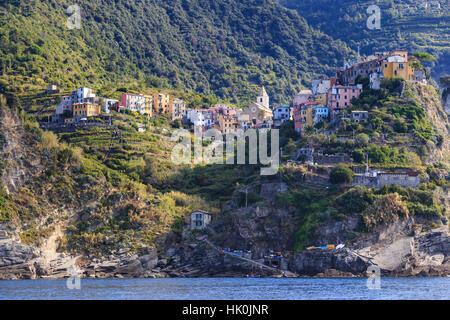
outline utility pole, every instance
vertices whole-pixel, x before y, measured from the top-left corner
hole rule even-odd
[[[369,162],[368,153],[364,154],[366,155],[366,174],[368,177],[369,173]]]
[[[248,186],[245,190],[246,196],[246,209],[248,206]]]

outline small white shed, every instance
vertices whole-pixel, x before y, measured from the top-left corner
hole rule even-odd
[[[200,210],[196,210],[196,211],[191,212],[191,222],[190,227],[191,225],[191,230],[199,229],[203,229],[207,227],[210,224],[212,216],[211,213],[204,211]]]

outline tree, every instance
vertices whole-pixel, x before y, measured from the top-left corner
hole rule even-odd
[[[290,155],[294,152],[296,151],[297,147],[293,139],[291,138],[289,138],[288,142],[285,147],[284,150],[285,151],[284,154],[286,155]]]
[[[433,61],[437,59],[432,55],[428,53],[421,53],[418,52],[413,54],[414,58],[415,57],[422,63],[426,61]]]
[[[356,143],[360,146],[367,146],[369,143],[369,139],[370,139],[368,135],[364,133],[363,133],[356,135]]]
[[[360,75],[359,74],[355,81],[356,84],[362,84],[364,90],[369,90],[370,88],[370,79],[369,77],[365,77]]]
[[[374,203],[368,207],[362,214],[364,224],[368,230],[370,230],[378,226],[387,224],[395,222],[402,218],[406,219],[409,215],[409,211],[407,205],[402,201],[402,197],[397,193],[390,194],[384,195],[374,201]]]
[[[353,181],[354,174],[352,170],[347,166],[343,164],[339,164],[332,169],[330,175],[330,182],[334,184],[352,183]]]
[[[283,148],[289,141],[290,140],[297,140],[299,134],[295,131],[294,124],[293,120],[290,120],[283,123],[280,128],[280,144]]]
[[[361,149],[356,149],[358,150],[354,150],[352,154],[352,158],[355,163],[363,163],[365,158],[365,154],[364,153]]]

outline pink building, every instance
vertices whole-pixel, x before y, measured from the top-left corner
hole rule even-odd
[[[310,102],[314,100],[314,96],[312,90],[301,90],[294,98],[293,105],[296,106],[301,105],[305,103]]]
[[[356,86],[345,86],[339,85],[331,87],[328,91],[327,96],[327,105],[329,109],[332,121],[334,121],[336,115],[340,113],[341,110],[351,106],[351,100],[354,98],[358,98],[361,93],[363,89],[361,83]]]

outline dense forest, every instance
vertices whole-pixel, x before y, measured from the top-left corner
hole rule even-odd
[[[166,87],[215,95],[236,104],[247,102],[255,94],[257,86],[265,85],[274,102],[280,102],[291,96],[304,85],[308,85],[313,77],[332,73],[351,52],[345,44],[311,28],[294,10],[289,10],[272,0],[251,0],[247,1],[205,0],[95,0],[78,2],[81,9],[81,29],[68,30],[67,21],[71,15],[67,10],[72,3],[64,0],[17,0],[0,3],[0,91],[25,91],[52,83],[68,88],[85,85],[97,88],[110,83],[123,84],[136,79],[143,81],[150,87]]]
[[[450,73],[450,4],[447,0],[439,1],[407,0],[379,0],[375,1],[361,0],[280,0],[279,2],[288,8],[296,10],[313,27],[331,36],[335,39],[340,39],[356,51],[360,45],[361,53],[368,54],[374,51],[388,50],[396,48],[407,48],[410,52],[427,51],[439,59],[431,64],[434,68],[433,73],[437,80],[442,75]],[[381,24],[379,29],[367,29],[367,20],[369,16],[367,9],[372,5],[377,5],[380,9]]]

